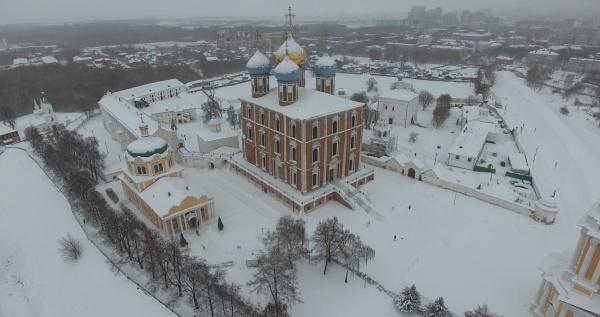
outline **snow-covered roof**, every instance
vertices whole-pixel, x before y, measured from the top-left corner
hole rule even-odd
[[[209,197],[203,189],[183,178],[167,177],[163,177],[139,194],[140,198],[150,206],[156,213],[162,217],[167,216],[169,212],[173,207],[180,206],[185,199],[189,197],[193,197],[199,199],[203,196],[210,200],[214,198]]]
[[[411,101],[418,97],[418,94],[415,93],[405,89],[393,89],[382,95],[379,97],[382,98],[391,99],[403,101]]]
[[[170,89],[175,88],[185,88],[185,85],[176,79],[168,79],[170,80],[161,81],[139,86],[117,92],[112,94],[128,101],[161,91]]]
[[[29,64],[29,61],[25,58],[17,58],[13,60],[13,65],[20,65]]]
[[[119,100],[116,96],[107,94],[98,102],[103,109],[111,113],[113,117],[120,121],[122,125],[128,128],[129,132],[139,138],[142,136],[138,126],[141,122],[140,114],[144,118],[144,122],[148,125],[150,135],[159,129],[159,124],[153,119],[125,101]],[[168,128],[164,128],[162,129],[169,130]]]
[[[130,143],[127,147],[127,151],[131,153],[138,154],[150,153],[162,154],[163,152],[167,152],[166,145],[167,147],[167,142],[159,137],[149,136],[145,136],[147,137],[142,137]],[[160,150],[160,153],[155,152]]]
[[[44,56],[40,58],[44,64],[51,64],[58,63],[58,61],[55,57],[51,56]]]
[[[478,118],[483,116],[485,117],[489,116],[489,111],[488,109],[476,106],[463,106],[462,111],[462,118],[465,119],[469,122],[477,120]]]
[[[509,157],[509,161],[511,165],[511,166],[514,170],[525,171],[529,171],[529,167],[525,156],[523,153],[510,153],[508,157]]]
[[[298,87],[298,100],[292,104],[287,106],[279,106],[278,87],[273,87],[267,95],[257,98],[250,97],[240,98],[240,99],[277,112],[290,118],[304,120],[341,112],[362,107],[362,103],[356,102],[321,92],[302,87]]]
[[[468,123],[450,148],[449,154],[454,155],[458,155],[470,157],[477,157],[483,146],[489,133],[495,133],[495,125],[491,123],[487,123],[478,121]]]
[[[183,93],[178,96],[164,99],[149,103],[149,107],[142,108],[138,109],[148,115],[159,113],[170,112],[176,112],[184,110],[196,109],[201,107],[201,103],[194,103],[190,101],[195,99],[194,98],[182,97],[183,94],[190,94],[188,93]],[[201,93],[196,95],[201,95],[206,96]]]
[[[235,132],[226,128],[222,128],[222,130],[218,132],[212,132],[209,130],[202,130],[198,132],[197,133],[198,138],[199,138],[206,142],[217,140],[225,139],[227,138],[238,137],[238,133]]]
[[[289,74],[295,72],[299,70],[299,68],[296,63],[293,62],[289,57],[290,56],[286,56],[283,61],[276,66],[274,70],[275,75],[276,74]]]
[[[92,61],[92,57],[86,57],[78,56],[74,56],[73,59],[74,62],[88,61]]]
[[[544,48],[545,49],[540,49],[533,51],[532,51],[527,54],[538,55],[546,55],[553,56],[557,56],[560,54],[551,51],[551,50]]]
[[[9,127],[3,124],[0,124],[0,135],[4,135],[9,133],[16,132],[16,130]]]

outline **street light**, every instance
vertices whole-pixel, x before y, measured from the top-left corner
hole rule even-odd
[[[506,114],[506,109],[507,111],[508,104],[506,104],[504,109],[504,113],[502,114]]]
[[[561,188],[557,188],[556,190],[555,188],[553,195],[550,197],[554,198],[556,194],[556,192]]]
[[[540,146],[541,148],[541,146],[540,144],[536,149],[534,156],[533,162],[535,162],[536,156],[537,156],[537,152]]]
[[[458,183],[457,184],[455,194],[453,205],[455,205],[457,194],[458,189],[460,182],[460,180],[457,180]]]

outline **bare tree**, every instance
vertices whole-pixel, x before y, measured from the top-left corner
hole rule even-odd
[[[37,128],[33,126],[30,126],[25,129],[25,136],[26,140],[30,142],[31,145],[34,150],[39,156],[43,156],[43,151],[45,142],[43,136]]]
[[[360,92],[352,94],[350,98],[353,102],[354,101],[362,103],[366,103],[365,104],[369,102],[369,99],[365,92],[363,91],[364,92]]]
[[[342,257],[342,253],[344,233],[343,225],[339,222],[338,218],[334,216],[333,218],[319,222],[315,231],[312,237],[312,240],[314,244],[314,251],[317,253],[311,258],[317,262],[324,261],[325,265],[323,274],[326,274],[328,263],[334,260]]]
[[[420,134],[414,131],[411,131],[409,135],[408,141],[414,143],[416,143],[418,139],[419,135]]]
[[[274,303],[285,303],[289,304],[302,302],[298,288],[296,272],[296,268],[290,268],[284,254],[275,250],[270,250],[267,254],[261,252],[258,258],[259,265],[255,273],[252,274],[252,278],[246,285],[251,288],[251,292],[256,292],[270,297]]]
[[[238,111],[232,106],[234,105],[230,105],[230,106],[227,110],[227,121],[230,125],[234,129],[240,126],[241,124],[241,117],[238,116]]]
[[[353,234],[346,230],[344,233],[344,242],[342,250],[342,255],[343,263],[346,269],[345,282],[346,284],[348,280],[348,276],[349,272],[358,272],[360,269],[360,264],[362,263],[366,264],[368,261],[373,259],[375,255],[375,251],[368,246],[362,243],[359,236]]]
[[[485,304],[481,306],[479,306],[471,311],[465,311],[464,316],[467,317],[501,317],[503,316],[490,312],[488,306]]]
[[[201,108],[203,113],[203,122],[208,123],[211,119],[216,118],[222,118],[222,100],[215,97],[215,88],[209,87],[201,91],[208,97],[207,101],[201,104]]]
[[[200,307],[200,303],[199,301],[201,289],[204,282],[204,277],[201,272],[208,269],[205,260],[195,257],[191,257],[187,256],[183,258],[182,281],[182,290],[183,294],[187,296],[193,304],[195,309],[198,310]]]
[[[308,239],[306,235],[306,222],[301,219],[294,220],[291,216],[287,215],[279,218],[275,231],[267,233],[264,239],[264,243],[267,249],[278,249],[284,254],[288,261],[289,265],[293,268],[295,262],[304,258],[309,254],[308,245]]]
[[[366,81],[366,88],[367,92],[375,91],[376,92],[378,91],[378,87],[377,85],[378,83],[376,79],[372,77]]]
[[[452,97],[448,94],[441,94],[436,101],[437,106],[442,106],[446,108],[450,108],[452,100]]]
[[[87,117],[85,118],[89,119],[93,113],[95,109],[97,104],[94,100],[94,99],[89,96],[84,96],[86,97],[79,97],[78,100],[77,104],[78,110],[82,112]]]
[[[450,115],[449,110],[449,108],[442,106],[437,105],[433,112],[433,116],[432,121],[434,125],[436,128],[442,126],[445,121],[449,116]]]
[[[434,96],[428,91],[426,90],[424,90],[419,93],[419,103],[423,108],[424,111],[428,106],[432,104],[434,100]]]
[[[5,104],[0,106],[0,120],[7,124],[13,129],[15,129],[17,120],[16,117],[14,110],[9,106]]]
[[[66,236],[58,240],[59,246],[59,252],[61,256],[65,261],[69,262],[73,262],[77,260],[81,256],[82,252],[82,247],[79,239],[74,238],[69,232]]]

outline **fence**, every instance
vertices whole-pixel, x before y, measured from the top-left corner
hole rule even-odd
[[[532,176],[515,173],[513,173],[508,171],[505,173],[505,177],[506,176],[513,178],[522,180],[526,180],[530,182],[534,181],[533,180]]]
[[[496,173],[496,169],[480,166],[475,165],[473,171],[477,172],[494,173],[494,174]]]

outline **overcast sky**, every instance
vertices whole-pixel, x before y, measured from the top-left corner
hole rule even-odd
[[[390,15],[397,14],[399,18],[404,18],[413,5],[422,5],[428,8],[442,7],[445,12],[491,8],[495,10],[522,7],[527,7],[560,10],[569,13],[573,7],[586,12],[600,11],[600,0],[302,0],[273,1],[268,0],[106,0],[0,0],[0,24],[26,22],[54,22],[80,20],[149,17],[175,17],[179,16],[194,17],[210,16],[245,17],[282,16],[290,4],[298,17],[327,14],[347,14]]]

